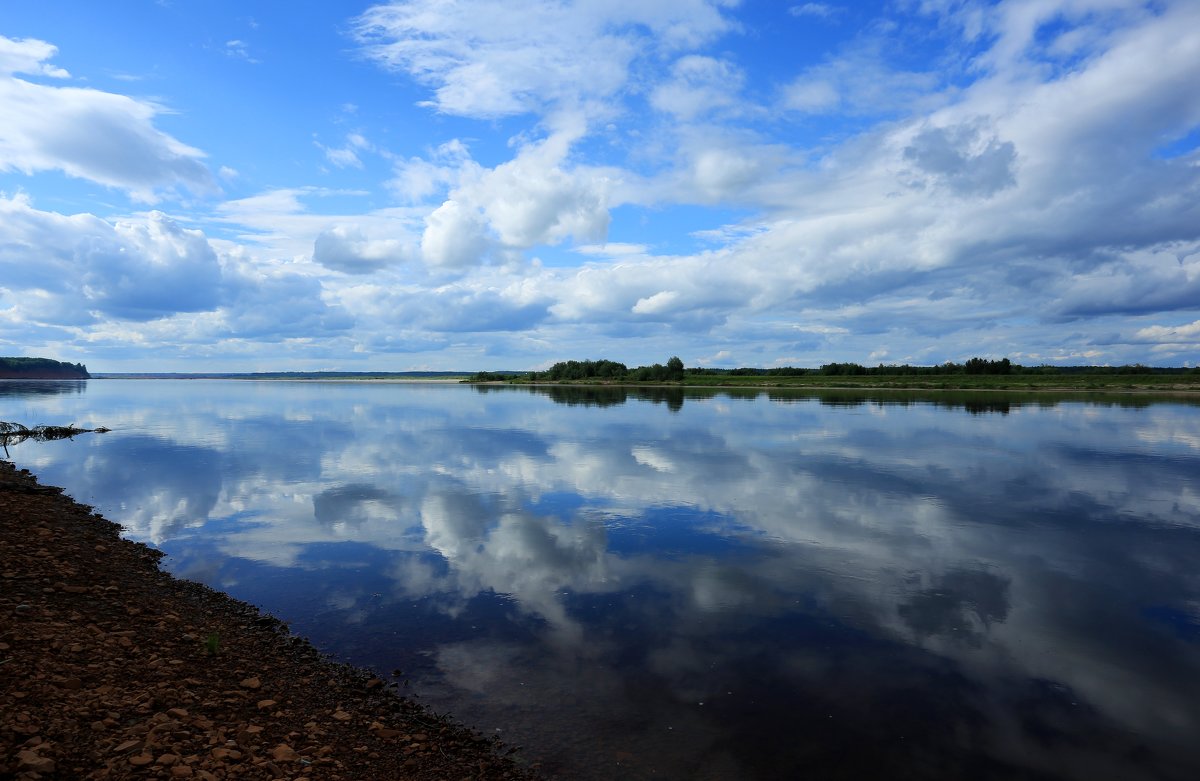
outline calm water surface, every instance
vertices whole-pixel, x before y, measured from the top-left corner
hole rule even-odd
[[[1200,407],[1180,403],[1128,404],[982,397],[928,401],[825,395],[539,390],[435,385],[94,380],[87,383],[0,383],[0,420],[110,427],[112,433],[10,447],[10,458],[168,553],[164,567],[267,608],[327,651],[384,673],[398,668],[421,701],[515,745],[556,777],[741,779],[890,777],[971,778],[1195,779],[1200,773]]]

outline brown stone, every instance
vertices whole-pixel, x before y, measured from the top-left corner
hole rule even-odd
[[[253,690],[261,689],[261,680],[257,677],[250,677],[242,680],[240,683],[241,687]]]
[[[271,755],[275,761],[284,762],[291,762],[299,759],[299,754],[290,746],[286,744],[280,744],[272,750]]]
[[[18,766],[24,770],[40,773],[50,773],[55,771],[55,762],[51,759],[42,756],[33,750],[27,749],[17,753]]]

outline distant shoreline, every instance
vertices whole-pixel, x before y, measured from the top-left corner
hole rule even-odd
[[[276,382],[398,384],[465,384],[488,387],[554,387],[704,390],[825,391],[895,391],[939,393],[946,392],[1105,394],[1191,397],[1200,394],[1200,377],[1187,374],[1129,375],[982,375],[952,376],[927,379],[901,375],[834,377],[817,375],[786,377],[745,376],[690,376],[681,381],[663,381],[653,382],[580,380],[532,381],[521,379],[474,381],[471,374],[463,372],[387,372],[339,373],[94,373],[90,380],[218,380]],[[44,377],[40,378],[8,378],[4,381],[84,382],[83,379]]]
[[[398,373],[373,372],[369,373],[330,373],[94,373],[91,379],[108,380],[237,380],[311,382],[382,382],[437,383],[457,383],[470,377],[470,373],[463,372],[447,373],[430,372]]]
[[[1170,378],[1172,382],[1139,382],[1128,377],[1090,376],[1084,375],[1072,378],[1076,382],[1067,382],[1061,377],[1053,378],[1058,381],[1029,382],[1022,380],[965,382],[948,381],[924,382],[885,376],[864,378],[858,381],[798,378],[747,378],[743,381],[701,382],[620,382],[565,381],[555,382],[503,381],[471,382],[472,385],[524,387],[624,388],[698,390],[830,391],[972,392],[1001,393],[1053,393],[1076,394],[1098,393],[1127,395],[1180,396],[1200,395],[1200,380],[1192,382],[1179,382],[1177,377]]]

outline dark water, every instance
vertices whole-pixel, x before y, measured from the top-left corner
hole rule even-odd
[[[1195,779],[1200,773],[1200,406],[993,396],[867,399],[852,395],[473,389],[465,386],[106,380],[55,385],[0,383],[0,420],[110,427],[112,433],[10,447],[11,458],[169,553],[168,568],[267,608],[343,659],[402,674],[423,702],[515,744],[560,778],[994,778]]]

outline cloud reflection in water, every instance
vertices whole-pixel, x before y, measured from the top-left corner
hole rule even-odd
[[[1200,409],[1176,404],[1125,407],[1069,403],[902,404],[748,394],[585,392],[358,385],[123,383],[119,411],[109,387],[93,383],[85,393],[45,400],[63,414],[119,412],[126,424],[105,437],[13,454],[34,459],[39,473],[171,553],[170,566],[280,613],[299,631],[354,661],[405,670],[427,701],[532,748],[567,776],[777,777],[805,766],[833,778],[895,766],[925,777],[1006,777],[1023,772],[1082,778],[1186,777],[1200,766],[1191,738],[1200,731],[1200,496]]]

